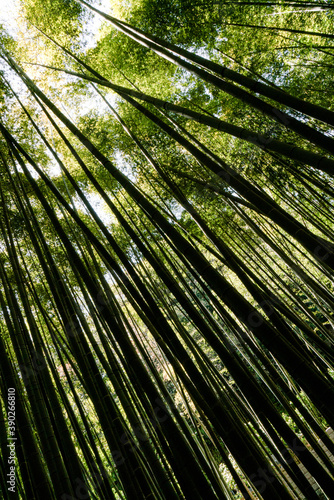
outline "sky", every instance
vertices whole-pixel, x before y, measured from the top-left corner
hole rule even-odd
[[[15,32],[15,26],[19,0],[0,0],[0,24],[4,25],[12,36]],[[98,8],[102,11],[108,13],[110,12],[110,0],[101,0]],[[96,32],[102,22],[102,17],[95,15],[91,27],[94,27],[93,31]]]
[[[0,0],[0,24],[3,24],[9,32],[11,34],[13,33],[14,25],[15,27],[16,9],[17,1],[15,0]]]

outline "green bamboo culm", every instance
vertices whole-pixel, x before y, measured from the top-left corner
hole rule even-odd
[[[122,19],[101,11],[95,2],[22,0],[22,18],[31,36],[21,48],[23,33],[15,40],[5,33],[1,40],[0,105],[0,389],[0,485],[2,498],[12,498],[7,482],[8,388],[16,389],[16,497],[22,499],[195,499],[262,500],[331,498],[334,484],[333,399],[334,348],[333,291],[334,248],[333,227],[333,111],[329,87],[331,60],[330,32],[332,7],[329,3],[246,1],[185,5],[172,2],[129,5]],[[86,47],[79,35],[89,15],[105,20],[97,45]],[[32,55],[39,44],[39,60]]]

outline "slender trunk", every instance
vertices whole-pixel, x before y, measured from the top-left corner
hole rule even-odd
[[[300,132],[306,132],[305,128],[300,126],[289,116],[275,108],[271,107],[262,101],[252,98],[253,96],[231,84],[219,79],[211,78],[207,72],[188,63],[184,59],[180,59],[179,55],[184,57],[203,67],[213,71],[223,77],[227,78],[256,92],[264,95],[280,103],[293,108],[329,124],[334,125],[334,113],[322,107],[297,98],[285,92],[280,91],[236,72],[188,51],[155,36],[150,35],[126,23],[104,13],[93,7],[83,0],[76,0],[108,20],[118,29],[139,43],[149,48],[169,60],[181,66],[236,97],[243,99],[250,104],[290,127],[294,127],[299,128]],[[328,36],[334,39],[334,34]]]

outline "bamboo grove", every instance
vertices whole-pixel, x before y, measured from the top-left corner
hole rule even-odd
[[[159,32],[159,16],[151,30],[142,22],[128,22],[102,11],[97,3],[80,0],[49,2],[25,1],[29,29],[51,55],[40,59],[15,49],[15,42],[6,34],[1,34],[0,211],[0,289],[1,499],[14,497],[8,489],[8,442],[7,401],[8,389],[15,391],[16,437],[16,499],[118,499],[201,500],[222,499],[306,499],[331,498],[334,487],[334,443],[327,430],[334,427],[334,351],[333,234],[334,112],[329,89],[333,74],[332,2],[217,2],[225,17],[223,36],[265,38],[272,29],[285,55],[291,47],[305,55],[299,59],[321,72],[324,88],[305,96],[252,69],[232,54],[210,57],[211,52],[193,49],[188,30],[180,30],[180,39]],[[111,54],[82,48],[65,29],[62,35],[47,27],[63,19],[60,15],[98,17],[117,35],[168,71],[179,71],[181,84],[205,89],[222,106],[220,114],[188,94],[168,96],[162,82],[150,90],[149,85],[121,72]],[[98,130],[76,110],[66,107],[66,93],[72,84],[74,97],[87,93],[109,119]],[[326,27],[284,24],[284,11],[298,9],[306,20],[319,10]],[[111,151],[126,157],[134,169],[130,173]],[[214,15],[217,3],[206,3],[202,12]],[[227,102],[235,103],[235,116],[223,110]],[[162,2],[172,13],[177,3]],[[283,12],[279,18],[260,17]]]

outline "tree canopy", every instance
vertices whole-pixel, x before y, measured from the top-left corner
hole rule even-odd
[[[333,196],[334,192],[333,1],[276,0],[165,1],[20,0],[14,35],[0,27],[0,305],[1,499],[86,499],[229,500],[330,499],[334,488],[334,387]]]

